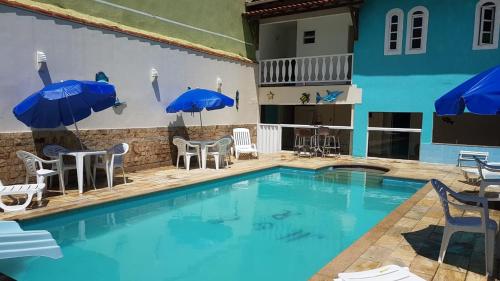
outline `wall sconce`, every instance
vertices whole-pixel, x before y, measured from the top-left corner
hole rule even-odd
[[[152,83],[153,82],[157,80],[159,76],[159,72],[156,70],[158,69],[152,68],[150,74],[150,78]]]
[[[45,53],[41,51],[37,51],[36,54],[36,65],[37,71],[40,71],[42,68],[45,63],[46,65],[47,59],[47,57]]]
[[[219,77],[217,77],[217,91],[220,92],[222,91],[222,79]]]

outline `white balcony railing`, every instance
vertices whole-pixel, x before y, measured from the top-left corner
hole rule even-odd
[[[259,71],[260,75],[259,79],[260,85],[292,84],[297,83],[303,84],[322,83],[350,83],[352,78],[353,54],[338,54],[336,55],[316,56],[302,57],[286,58],[263,60],[259,61]]]

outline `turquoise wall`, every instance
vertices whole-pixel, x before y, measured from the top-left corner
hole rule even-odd
[[[433,162],[450,162],[444,159],[429,158],[427,154],[432,154],[434,149],[443,149],[432,144],[432,132],[434,105],[434,100],[468,78],[475,74],[500,63],[500,50],[472,50],[476,0],[365,0],[360,12],[359,37],[355,45],[355,54],[353,83],[364,90],[362,104],[355,106],[353,148],[353,156],[366,157],[368,116],[368,112],[423,112],[423,119],[421,141],[421,160]],[[424,5],[429,11],[427,50],[426,54],[404,55],[407,14],[412,7]],[[401,8],[405,13],[403,33],[403,55],[384,56],[385,15],[392,8]]]

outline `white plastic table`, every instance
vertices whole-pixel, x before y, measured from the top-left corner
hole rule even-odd
[[[202,165],[201,169],[206,169],[207,150],[206,145],[210,145],[216,142],[217,141],[209,140],[193,140],[195,141],[190,141],[188,142],[194,145],[198,145],[200,146],[201,160],[201,165]]]
[[[86,156],[93,156],[104,155],[105,157],[106,172],[108,181],[108,187],[111,187],[109,183],[110,182],[109,165],[109,158],[107,155],[107,151],[103,150],[82,150],[78,151],[73,151],[63,152],[59,154],[60,159],[62,164],[62,156],[71,156],[75,157],[77,174],[78,186],[79,194],[83,194],[83,184],[84,162],[85,158],[85,166],[86,178],[88,184],[91,180],[90,157]]]

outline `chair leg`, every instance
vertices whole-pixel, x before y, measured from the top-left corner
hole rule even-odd
[[[177,161],[176,166],[178,170],[179,167],[179,161],[181,156],[179,153],[177,156]]]
[[[219,159],[219,155],[214,155],[215,164],[216,166],[216,170],[219,170],[219,163],[220,163]]]
[[[184,163],[186,170],[188,170],[189,172],[190,168],[190,160],[191,156],[185,155],[184,158],[184,162],[186,163]]]
[[[488,230],[487,236],[485,233],[485,254],[486,272],[488,276],[493,276],[494,262],[495,245],[495,241],[496,231],[494,230]]]
[[[480,197],[484,197],[485,191],[488,185],[484,180],[482,182],[481,180],[480,187],[480,188],[478,196]]]
[[[444,259],[449,242],[449,241],[451,237],[454,232],[449,230],[449,228],[445,226],[441,243],[440,251],[438,261],[440,263],[442,263]]]
[[[122,169],[123,179],[125,184],[127,184],[125,172],[123,165],[121,168]]]
[[[240,155],[239,151],[236,151],[235,154],[237,160],[239,160],[239,155]]]

